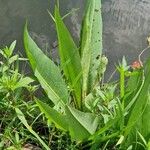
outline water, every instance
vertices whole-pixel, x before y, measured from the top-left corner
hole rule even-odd
[[[30,33],[33,38],[44,51],[55,58],[57,55],[55,51],[56,51],[54,47],[57,45],[57,41],[56,34],[53,21],[50,17],[47,11],[48,10],[52,12],[53,14],[54,8],[55,0],[0,0],[0,47],[10,44],[13,40],[17,40],[18,42],[17,47],[17,51],[21,53],[24,53],[23,42],[23,28],[26,21],[27,19],[28,21]],[[82,10],[83,4],[80,4],[80,0],[72,1],[68,0],[64,0],[62,1],[64,2],[60,1],[60,5],[61,11],[62,16],[66,14],[71,10],[74,8],[79,8],[79,10],[71,14],[73,15],[65,19],[66,23],[70,28],[76,41],[79,36],[80,26],[82,15]],[[51,49],[51,54],[50,52]]]
[[[108,67],[108,70],[112,70],[114,62],[118,59],[121,59],[124,54],[127,58],[129,63],[130,63],[138,58],[137,57],[142,49],[144,49],[147,45],[147,38],[150,34],[150,1],[148,0],[104,0],[103,3],[103,10],[104,32],[103,37],[104,43],[103,41],[105,51],[109,57],[110,59],[110,63]],[[143,56],[144,59],[146,57],[147,53],[146,52]]]
[[[117,59],[121,59],[124,54],[130,63],[136,59],[141,50],[147,46],[146,38],[150,35],[150,0],[102,0],[103,21],[104,26],[103,31],[103,39],[104,53],[109,57],[108,76],[113,72],[114,68],[114,63]],[[54,24],[52,20],[47,13],[47,8],[53,12],[54,4],[54,0],[0,0],[0,46],[6,45],[10,43],[16,39],[18,42],[17,47],[17,51],[24,53],[22,40],[23,34],[23,27],[27,18],[28,19],[30,32],[32,36],[43,50],[54,57],[57,57],[56,50],[57,42],[56,33],[54,29]],[[79,8],[79,10],[73,13],[72,16],[66,18],[65,21],[73,35],[76,42],[78,42],[78,38],[80,33],[80,29],[81,19],[83,15],[84,3],[85,0],[64,0],[60,2],[61,14],[64,15],[69,12],[73,8]],[[147,54],[142,57],[145,58]]]

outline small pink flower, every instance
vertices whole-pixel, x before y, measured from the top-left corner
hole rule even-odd
[[[141,62],[138,60],[137,60],[133,62],[131,66],[133,70],[134,69],[140,69],[142,66]]]

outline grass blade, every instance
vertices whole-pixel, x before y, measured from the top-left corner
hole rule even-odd
[[[27,120],[26,120],[24,115],[20,109],[19,108],[15,108],[15,110],[17,114],[17,115],[20,120],[29,131],[31,133],[36,137],[41,144],[46,150],[50,150],[50,149],[45,143],[39,136],[32,128],[32,127],[28,125]]]
[[[150,85],[150,77],[149,79],[150,70],[149,65],[150,67],[150,59],[148,59],[144,66],[144,72],[145,80],[142,88],[140,92],[138,97],[137,98],[133,108],[131,112],[131,114],[128,120],[127,125],[125,132],[125,137],[129,135],[129,134],[133,128],[133,127],[138,126],[138,128],[140,128],[144,125],[143,122],[143,120],[141,124],[139,122],[141,121],[142,115],[143,115],[145,110],[146,110],[148,102],[149,89]]]

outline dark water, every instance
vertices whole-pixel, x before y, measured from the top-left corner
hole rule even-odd
[[[141,50],[147,46],[146,38],[150,35],[150,0],[102,0],[103,20],[104,27],[103,34],[103,38],[104,52],[110,58],[108,69],[108,76],[113,71],[114,67],[114,63],[117,59],[121,59],[124,54],[130,63],[136,59]],[[17,39],[18,43],[17,48],[22,54],[23,50],[22,38],[23,28],[26,18],[29,23],[30,32],[32,36],[37,42],[40,47],[49,54],[51,49],[51,55],[55,57],[55,48],[54,48],[57,44],[56,34],[54,28],[54,24],[52,20],[47,13],[47,8],[53,13],[54,4],[54,0],[0,0],[0,43],[1,47],[12,42],[13,40]],[[74,12],[73,14],[65,19],[65,21],[72,33],[77,43],[79,38],[81,19],[83,15],[84,4],[85,0],[61,0],[60,2],[61,14],[64,15],[74,8],[79,8],[79,10]],[[143,57],[147,57],[146,53]]]
[[[142,49],[144,49],[147,45],[147,38],[150,34],[150,1],[148,0],[103,0],[103,15],[104,27],[103,42],[105,51],[109,57],[110,59],[110,63],[108,69],[109,70],[111,71],[113,67],[113,63],[118,59],[121,59],[123,55],[125,55],[130,63],[136,59]],[[143,55],[143,59],[147,57],[148,53],[147,52]],[[149,55],[150,57],[150,52]]]
[[[54,8],[55,0],[0,0],[0,47],[1,47],[10,43],[15,39],[19,42],[17,46],[19,51],[23,52],[23,46],[22,42],[23,36],[23,28],[26,21],[27,19],[29,26],[30,32],[32,36],[43,50],[48,51],[54,47],[55,47],[56,35],[54,25],[54,23],[50,17],[47,11],[48,10],[52,12],[53,14]],[[69,0],[63,0],[63,3],[61,0],[60,4],[61,12],[62,16],[66,14],[71,10],[75,8],[79,8],[78,12],[74,12],[71,16],[66,18],[65,20],[66,22],[71,28],[73,34],[76,39],[79,35],[81,17],[82,15],[81,11],[82,11],[81,7],[83,7],[82,4],[79,4],[80,0],[75,0],[77,1],[72,2]]]

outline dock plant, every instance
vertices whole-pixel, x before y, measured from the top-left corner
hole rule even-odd
[[[86,8],[81,30],[80,42],[79,46],[75,43],[71,35],[63,21],[57,6],[55,8],[54,17],[53,17],[57,33],[59,50],[60,65],[56,65],[48,56],[46,56],[33,40],[30,35],[27,28],[27,24],[25,25],[24,32],[24,44],[27,56],[29,60],[34,73],[34,74],[45,91],[48,97],[53,103],[53,105],[49,105],[41,99],[35,98],[36,102],[40,109],[46,116],[48,120],[54,123],[56,127],[69,133],[72,139],[79,142],[84,141],[88,141],[92,149],[102,148],[103,149],[125,149],[132,149],[149,148],[149,137],[150,132],[149,113],[149,95],[150,77],[149,79],[150,71],[150,58],[144,63],[137,67],[127,64],[125,57],[122,60],[116,67],[121,78],[116,82],[108,83],[103,83],[103,76],[106,69],[107,59],[102,53],[102,27],[101,4],[101,0],[86,0]],[[137,60],[141,63],[140,59]]]
[[[35,75],[39,81],[41,85],[46,92],[50,100],[55,104],[52,108],[43,102],[43,101],[36,99],[36,101],[42,112],[44,112],[49,119],[58,127],[65,131],[69,131],[72,138],[78,140],[82,140],[86,139],[96,131],[98,127],[100,122],[100,118],[99,116],[87,111],[85,104],[85,100],[86,96],[92,92],[99,84],[99,79],[101,75],[101,68],[102,44],[102,27],[101,8],[101,4],[99,0],[95,0],[93,1],[88,1],[87,8],[83,23],[81,38],[81,45],[79,46],[76,45],[71,36],[60,15],[59,11],[57,7],[55,7],[55,21],[58,38],[59,46],[59,54],[61,63],[59,67],[49,58],[44,54],[31,38],[29,34],[27,29],[27,25],[25,26],[24,35],[24,41],[26,52],[30,62]],[[75,132],[80,131],[82,132]]]

